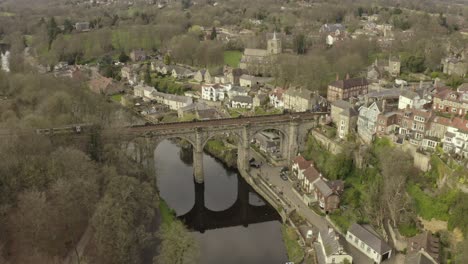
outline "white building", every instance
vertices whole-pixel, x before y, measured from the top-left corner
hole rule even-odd
[[[227,87],[219,84],[205,84],[203,85],[202,86],[202,99],[210,101],[223,101],[225,97],[226,88]]]
[[[232,98],[236,96],[246,96],[248,95],[248,91],[244,88],[239,86],[229,86],[227,90],[227,94],[229,98]]]
[[[248,96],[234,96],[231,100],[231,107],[234,108],[245,108],[249,109],[252,108],[253,102],[253,101],[252,97]]]
[[[194,100],[190,97],[176,95],[163,93],[157,91],[153,91],[150,96],[150,99],[155,101],[160,104],[166,105],[167,106],[172,110],[178,110],[181,108],[186,107],[192,104]]]
[[[317,242],[319,242],[315,244],[315,249],[317,256],[318,262],[321,264],[334,264],[343,263],[346,259],[350,263],[352,263],[352,256],[345,252],[342,245],[340,244],[338,235],[331,227],[327,230],[321,230],[318,235]]]
[[[156,91],[156,89],[150,86],[148,86],[143,84],[139,84],[134,87],[134,95],[137,97],[141,97],[145,100],[147,101],[151,100],[151,94]]]
[[[430,99],[426,98],[421,94],[424,91],[415,91],[403,90],[399,96],[398,109],[407,109],[405,108],[414,109],[422,109],[424,105],[430,103],[431,101]]]
[[[354,223],[349,229],[346,235],[346,240],[352,245],[358,249],[375,262],[373,263],[380,263],[390,258],[392,253],[391,247],[382,239],[378,235],[369,225],[362,226],[356,223]]]
[[[284,103],[283,98],[284,90],[281,88],[275,88],[269,95],[270,104],[274,107],[277,108],[282,108],[284,107]]]
[[[457,154],[465,158],[468,158],[468,120],[458,119],[453,119],[451,126],[448,126],[442,142],[443,142],[443,147],[444,151]]]
[[[6,53],[1,53],[0,51],[0,70],[2,70],[6,72],[10,72],[10,63],[9,65],[10,52],[8,50],[4,52]]]

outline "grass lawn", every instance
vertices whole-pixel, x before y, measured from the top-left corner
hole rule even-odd
[[[16,15],[15,13],[7,12],[0,12],[0,17],[12,17]]]
[[[176,218],[175,219],[175,214],[173,210],[169,208],[169,207],[165,201],[161,199],[159,204],[159,208],[161,215],[163,225],[164,224],[170,224],[174,222]]]
[[[224,63],[232,67],[238,67],[242,56],[242,52],[238,51],[224,51]]]
[[[122,94],[114,94],[116,95],[112,95],[111,98],[112,100],[117,102],[119,103],[121,102]]]
[[[284,241],[287,251],[288,257],[290,262],[299,263],[304,259],[304,252],[301,246],[299,245],[298,240],[298,236],[294,229],[291,227],[284,225],[282,227],[283,242]]]

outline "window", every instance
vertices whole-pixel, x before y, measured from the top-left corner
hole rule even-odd
[[[348,234],[348,238],[352,240],[353,236],[350,234]]]
[[[355,239],[356,240],[354,240],[357,245],[359,241],[359,240],[356,236]]]
[[[361,240],[361,248],[364,249],[365,247],[364,241],[363,243]]]
[[[443,109],[444,108],[442,104],[439,104],[439,109]]]
[[[367,253],[370,253],[371,251],[371,249],[368,245],[367,247]]]

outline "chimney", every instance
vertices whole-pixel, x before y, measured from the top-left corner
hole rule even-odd
[[[346,76],[347,81],[350,77],[348,72],[346,75]]]
[[[339,75],[340,74],[336,73],[336,81],[340,80],[339,79]]]
[[[419,89],[422,89],[423,85],[423,81],[421,79],[420,82]]]
[[[383,100],[382,103],[382,113],[385,113],[386,107],[386,100]]]
[[[334,232],[333,228],[329,227],[328,230],[328,234],[332,234]]]
[[[404,90],[403,89],[403,85],[404,87],[403,83],[403,81],[400,85],[400,91]]]

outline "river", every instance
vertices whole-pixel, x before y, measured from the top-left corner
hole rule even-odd
[[[280,218],[276,211],[248,186],[236,171],[229,170],[220,162],[204,153],[204,169],[205,181],[204,186],[194,183],[192,164],[181,154],[181,148],[171,141],[166,140],[160,143],[155,151],[155,162],[158,186],[160,190],[160,195],[193,232],[200,245],[201,255],[201,263],[212,264],[239,264],[285,263],[287,259],[286,249],[282,240]]]

